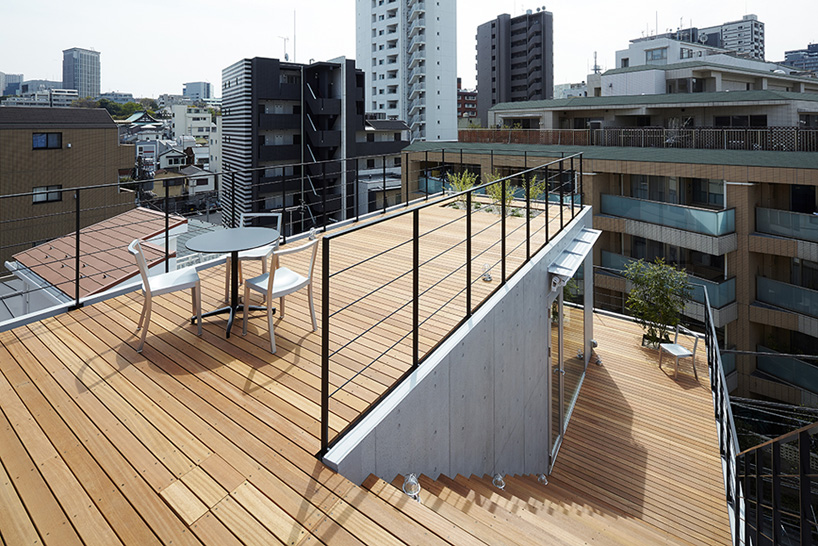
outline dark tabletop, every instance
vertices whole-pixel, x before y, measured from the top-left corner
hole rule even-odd
[[[185,245],[190,251],[205,253],[222,253],[244,251],[270,244],[279,238],[279,232],[273,228],[255,227],[245,227],[220,230],[202,234],[187,241]]]

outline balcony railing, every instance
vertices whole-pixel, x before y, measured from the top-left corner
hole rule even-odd
[[[735,278],[731,278],[720,282],[716,282],[689,275],[689,280],[692,286],[691,296],[694,301],[701,304],[705,304],[705,298],[704,293],[706,289],[711,304],[713,308],[720,309],[725,306],[736,301],[735,288]],[[602,250],[601,255],[601,264],[604,269],[612,271],[624,271],[626,265],[636,259],[607,251]]]
[[[722,236],[735,232],[735,210],[731,209],[719,211],[695,208],[687,206],[663,203],[607,194],[601,194],[601,213],[698,233],[711,236]]]
[[[818,291],[813,290],[763,277],[757,276],[756,299],[761,302],[811,317],[818,318]]]
[[[818,365],[788,356],[773,356],[769,354],[778,352],[760,345],[757,349],[759,353],[769,353],[756,355],[756,365],[759,370],[790,384],[814,393],[818,393]]]
[[[762,151],[791,151],[818,152],[818,129],[802,129],[795,127],[769,127],[740,129],[712,128],[677,129],[651,128],[624,128],[553,130],[501,128],[491,129],[460,129],[458,141],[463,142],[562,145],[585,145],[613,147],[664,148]]]
[[[571,197],[563,206],[551,204],[545,199],[536,200],[532,194],[535,178],[575,173],[557,187],[550,187],[560,195],[582,195],[581,155],[577,154],[457,193],[431,198],[427,194],[425,204],[401,211],[376,221],[325,235],[322,240],[322,306],[321,455],[364,419],[377,404],[400,384],[518,270],[568,226],[582,209]],[[330,423],[330,405],[345,405],[347,391],[368,388],[377,383],[382,384],[368,406],[346,423]],[[429,320],[443,312],[455,314],[449,331],[430,330]],[[378,233],[384,231],[398,233],[405,229],[412,234],[392,246],[379,245]],[[524,186],[524,199],[506,199],[510,182]],[[353,233],[370,233],[371,248],[362,248],[348,235]],[[452,217],[441,224],[432,217],[446,204],[452,204]],[[479,210],[489,203],[484,193],[490,188],[498,189],[492,213]],[[489,286],[481,280],[484,265],[491,270],[496,285]],[[429,241],[453,240],[442,250],[428,251],[434,247]],[[358,293],[348,291],[350,284],[365,287]],[[388,375],[377,369],[386,365],[390,371]],[[330,376],[337,382],[331,390]],[[336,378],[346,376],[339,386]],[[575,163],[580,169],[572,173]]]
[[[728,386],[709,298],[705,291],[705,337],[707,353],[707,359],[718,437],[719,449],[723,470],[725,493],[733,538],[733,544],[738,545],[741,541],[741,535],[738,531],[738,523],[744,510],[741,493],[737,476],[737,455],[740,448],[731,405]]]
[[[818,216],[811,214],[807,214],[775,209],[756,207],[756,231],[763,233],[784,237],[793,238],[818,243]]]

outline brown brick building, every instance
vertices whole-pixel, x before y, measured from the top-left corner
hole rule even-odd
[[[105,109],[55,108],[24,108],[0,107],[0,226],[0,268],[5,272],[5,262],[14,254],[40,243],[75,231],[77,203],[75,196],[79,192],[80,226],[84,227],[116,215],[135,206],[134,194],[117,186],[121,175],[129,173],[133,167],[134,147],[119,144],[117,127]],[[76,193],[75,188],[87,188]]]

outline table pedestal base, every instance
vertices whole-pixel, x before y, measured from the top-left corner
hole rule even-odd
[[[229,338],[235,316],[243,312],[243,305],[238,305],[234,307],[228,306],[211,311],[202,314],[202,318],[213,316],[226,313],[230,313],[226,329],[226,337]],[[259,306],[251,305],[247,307],[249,311],[262,311],[266,312],[267,308],[264,306]],[[196,320],[195,315],[191,319],[191,324],[195,324]],[[273,314],[275,314],[275,309],[272,310]]]

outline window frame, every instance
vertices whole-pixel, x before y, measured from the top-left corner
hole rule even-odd
[[[62,149],[62,132],[32,132],[32,150],[45,150]],[[44,145],[38,145],[37,140],[38,136],[45,138]],[[53,137],[57,142],[51,142]]]
[[[55,202],[62,202],[62,190],[63,186],[61,185],[53,185],[33,187],[32,190],[32,204],[39,204]]]

